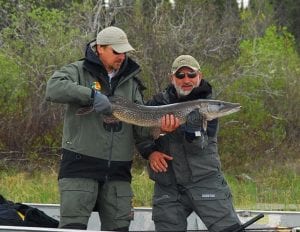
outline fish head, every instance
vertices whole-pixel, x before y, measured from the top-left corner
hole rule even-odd
[[[234,103],[222,101],[215,101],[213,100],[209,102],[207,106],[207,112],[205,113],[207,120],[210,120],[221,117],[237,112],[241,109],[241,105],[238,103]]]

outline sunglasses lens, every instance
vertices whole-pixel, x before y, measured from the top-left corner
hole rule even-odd
[[[191,72],[187,73],[188,77],[191,78],[195,78],[197,75],[197,73],[195,72]]]
[[[190,78],[194,78],[198,75],[197,74],[196,72],[187,72],[189,73],[177,72],[179,73],[175,73],[175,77],[179,79],[183,79],[186,75]]]
[[[185,77],[185,73],[179,72],[177,73],[175,73],[176,78],[181,79],[183,79]]]

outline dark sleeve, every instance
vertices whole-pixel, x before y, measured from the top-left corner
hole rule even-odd
[[[217,135],[219,127],[219,122],[218,118],[212,120],[207,122],[207,133],[208,137],[215,137]],[[206,90],[205,93],[205,99],[214,99],[214,95],[212,87],[206,80],[203,80],[203,85]]]
[[[145,105],[150,106],[158,106],[159,105],[157,101],[156,102],[155,98],[153,98],[149,100],[145,103]]]
[[[219,121],[216,117],[216,119],[214,119],[210,121],[208,121],[207,128],[207,133],[208,137],[215,137],[217,134],[219,126]]]
[[[134,133],[136,133],[135,138],[135,144],[137,149],[139,153],[144,159],[148,159],[148,158],[152,152],[157,151],[157,147],[154,139],[153,134],[152,128],[136,126],[135,127]]]
[[[139,153],[144,159],[148,159],[149,155],[154,151],[155,151],[153,139],[151,132],[151,128],[138,126],[133,126],[133,130],[135,141],[135,145]],[[138,104],[144,104],[143,93],[144,87],[139,79],[135,78],[134,79],[136,84],[137,82],[137,87],[135,93],[135,97],[134,102]]]
[[[141,156],[145,159],[149,159],[148,158],[152,152],[159,150],[157,148],[157,146],[153,137],[151,134],[151,130],[150,128],[144,129],[146,128],[140,128],[141,131],[143,131],[143,133],[140,132],[139,134],[144,134],[145,134],[145,130],[149,129],[148,130],[148,135],[147,137],[144,135],[143,138],[144,139],[136,140],[136,147]],[[157,105],[155,98],[151,98],[153,99],[148,100],[145,105],[152,106]]]
[[[136,144],[137,149],[142,157],[145,159],[149,159],[147,158],[149,157],[152,152],[153,154],[153,152],[158,150],[154,140],[152,139],[148,139],[150,140],[145,140],[141,142]]]

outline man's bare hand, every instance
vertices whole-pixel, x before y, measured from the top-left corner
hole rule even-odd
[[[177,119],[173,114],[168,114],[164,115],[161,119],[161,131],[164,132],[171,132],[178,128],[180,126],[179,121],[178,117]]]
[[[151,167],[153,171],[157,173],[158,172],[166,172],[168,167],[167,160],[171,160],[174,158],[163,153],[156,151],[152,153],[151,153],[148,160],[149,160],[150,167]]]

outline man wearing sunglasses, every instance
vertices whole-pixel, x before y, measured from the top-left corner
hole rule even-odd
[[[146,144],[140,144],[139,150],[143,157],[149,160],[149,175],[151,179],[155,181],[153,200],[153,213],[152,217],[157,231],[186,231],[187,227],[187,218],[193,211],[200,217],[210,232],[229,232],[233,231],[240,226],[240,222],[235,211],[232,203],[231,192],[222,172],[217,147],[218,120],[216,119],[208,122],[207,130],[202,129],[203,121],[203,116],[197,111],[193,111],[188,116],[186,124],[181,126],[174,131],[158,138],[155,142]],[[208,99],[212,97],[212,87],[207,81],[203,79],[199,64],[195,58],[189,55],[181,55],[173,61],[170,77],[171,84],[162,92],[154,96],[147,104],[154,106],[181,102],[198,99]]]
[[[131,203],[133,195],[131,187],[131,169],[134,150],[134,143],[138,143],[143,137],[142,128],[120,122],[106,122],[103,115],[111,113],[111,105],[107,96],[116,95],[122,96],[133,102],[143,104],[142,93],[144,87],[137,76],[140,71],[139,65],[130,58],[126,53],[134,50],[130,44],[124,31],[119,28],[111,26],[100,31],[95,40],[87,44],[84,59],[69,64],[56,71],[48,81],[46,91],[46,99],[53,102],[67,104],[63,129],[62,154],[59,173],[60,209],[60,228],[79,229],[86,229],[92,211],[98,211],[101,221],[101,230],[110,231],[128,231],[130,223],[133,217],[133,212]],[[177,123],[169,125],[169,118],[163,118],[162,129],[167,131]],[[83,115],[77,115],[78,110],[84,107],[91,108],[90,112]]]

